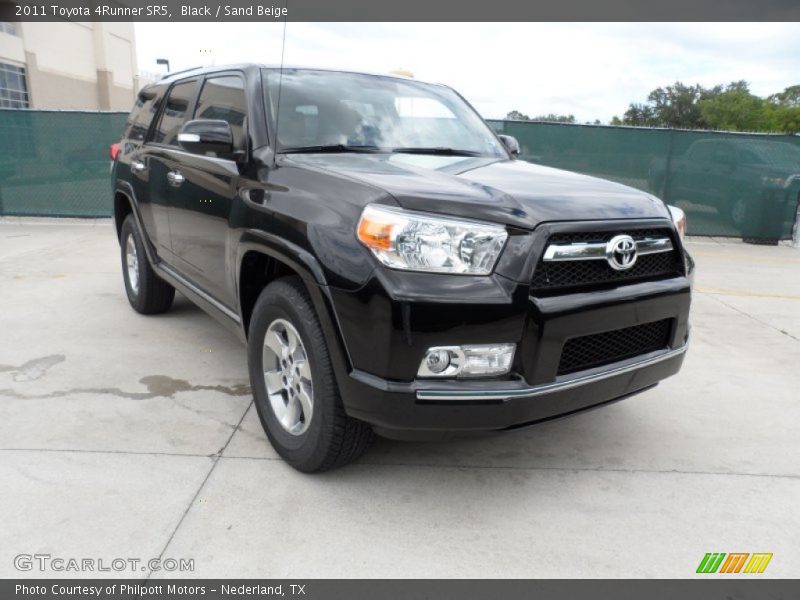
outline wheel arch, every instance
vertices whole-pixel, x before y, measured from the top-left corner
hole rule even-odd
[[[129,214],[133,214],[133,203],[130,197],[120,189],[116,189],[114,194],[113,203],[113,214],[118,241],[120,239],[122,226],[125,219]]]
[[[262,231],[252,231],[244,234],[240,241],[237,256],[236,282],[242,331],[247,339],[253,309],[262,290],[271,282],[286,276],[296,276],[300,278],[309,294],[322,327],[338,379],[348,376],[351,363],[345,342],[339,326],[322,267],[310,253],[290,242]]]

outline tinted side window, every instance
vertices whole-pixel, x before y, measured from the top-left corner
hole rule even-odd
[[[154,89],[141,90],[137,97],[136,102],[126,122],[123,137],[129,139],[140,141],[144,141],[145,137],[158,108],[158,90]]]
[[[158,128],[152,141],[169,145],[177,145],[177,135],[182,125],[189,117],[189,108],[195,97],[197,89],[199,83],[195,80],[179,83],[173,86],[168,95]]]
[[[244,128],[245,118],[247,113],[243,79],[238,76],[223,76],[206,79],[196,108],[195,119],[214,119],[223,120],[229,123],[233,134],[235,150],[246,150],[246,133]]]

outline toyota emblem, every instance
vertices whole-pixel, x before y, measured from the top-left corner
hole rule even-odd
[[[628,235],[616,235],[606,244],[606,260],[612,269],[620,271],[630,269],[636,263],[637,257],[637,245],[634,239]]]

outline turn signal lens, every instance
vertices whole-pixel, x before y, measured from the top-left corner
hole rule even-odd
[[[687,220],[685,212],[679,207],[669,205],[668,208],[681,240],[685,238],[687,226]]]
[[[358,239],[371,249],[381,251],[387,251],[391,249],[392,243],[392,224],[380,221],[379,219],[362,216],[358,226]]]

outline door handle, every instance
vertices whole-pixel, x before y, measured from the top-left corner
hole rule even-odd
[[[130,168],[132,172],[137,173],[144,171],[146,168],[145,162],[138,160],[133,160],[131,163]]]
[[[262,206],[271,199],[268,191],[261,188],[255,188],[251,189],[245,188],[241,188],[239,191],[239,196],[246,202],[256,204]]]
[[[169,182],[172,186],[179,187],[185,180],[184,175],[178,171],[171,171],[167,173],[167,178]]]

